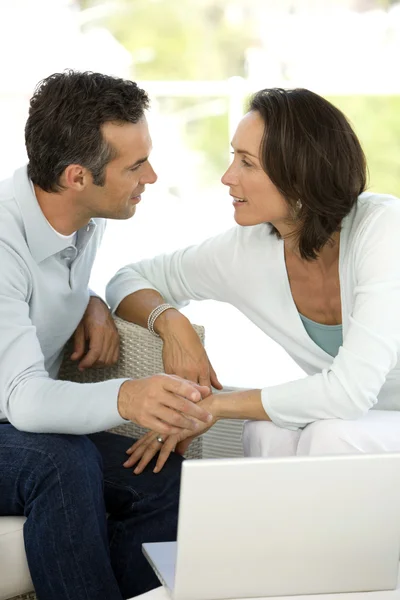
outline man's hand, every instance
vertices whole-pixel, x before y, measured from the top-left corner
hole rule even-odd
[[[212,417],[206,409],[196,404],[211,391],[208,387],[184,380],[179,377],[165,374],[161,374],[141,379],[125,381],[120,388],[118,398],[118,411],[123,418],[155,431],[165,436],[178,433],[184,429],[188,429],[191,435],[202,425],[211,423]]]
[[[101,299],[95,296],[91,296],[85,313],[74,334],[74,351],[70,359],[74,361],[80,361],[77,368],[81,371],[94,366],[110,366],[118,361],[119,355],[119,334],[109,309]],[[87,346],[88,350],[85,356]]]
[[[194,438],[206,432],[219,419],[213,413],[213,397],[209,396],[198,403],[212,415],[212,419],[207,423],[199,422],[195,434],[193,430],[183,429],[179,433],[170,435],[167,437],[163,436],[164,441],[161,444],[157,439],[161,436],[153,431],[147,433],[126,451],[130,455],[123,465],[124,467],[129,468],[138,463],[134,471],[135,474],[140,474],[156,454],[159,453],[157,462],[153,472],[157,473],[163,468],[171,452],[175,451],[180,454],[184,454]]]
[[[163,360],[165,372],[173,374],[209,387],[213,386],[217,389],[223,389],[210,362],[199,337],[188,319],[183,315],[177,311],[171,310],[160,315],[155,322],[155,327],[163,341]]]

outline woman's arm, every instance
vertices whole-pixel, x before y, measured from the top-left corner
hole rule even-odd
[[[154,322],[154,329],[163,341],[163,357],[164,371],[168,374],[175,374],[186,379],[211,388],[223,389],[211,364],[199,337],[188,319],[176,309],[172,308],[164,311]],[[144,289],[133,293],[123,299],[117,309],[117,315],[124,319],[146,327],[148,318],[153,309],[164,303],[164,299],[157,291]]]
[[[117,273],[107,286],[107,299],[113,311],[122,318],[146,327],[150,313],[160,304],[168,303],[177,308],[184,306],[192,299],[223,299],[231,283],[230,271],[231,267],[232,248],[236,245],[237,229],[234,228],[199,245],[180,250],[169,255],[163,255],[126,266]],[[177,374],[187,379],[220,389],[221,386],[198,336],[191,325],[189,320],[177,310],[171,308],[163,312],[154,322],[154,329],[163,340],[163,358],[165,372]]]
[[[188,305],[190,300],[221,299],[225,298],[226,290],[232,286],[232,254],[237,246],[238,232],[237,227],[228,231],[207,240],[199,245],[186,248],[167,255],[161,255],[135,263],[129,264],[119,270],[107,285],[106,294],[107,301],[113,312],[117,310],[123,300],[136,292],[144,290],[158,292],[159,296],[150,293],[134,299],[127,300],[124,304],[124,310],[129,310],[130,318],[143,325],[146,317],[159,299],[178,308]]]
[[[223,419],[239,419],[262,420],[270,420],[262,404],[261,397],[261,389],[253,389],[251,390],[242,390],[238,391],[214,394],[212,397],[212,403],[209,410],[216,420]]]
[[[324,419],[357,419],[364,415],[377,403],[379,394],[390,372],[398,364],[400,349],[400,200],[376,208],[352,242],[355,251],[344,257],[344,261],[352,260],[352,267],[354,271],[354,284],[341,289],[351,304],[352,308],[342,346],[329,368],[315,375],[262,390],[262,400],[264,408],[273,422],[282,427],[293,429],[301,428],[314,421]]]

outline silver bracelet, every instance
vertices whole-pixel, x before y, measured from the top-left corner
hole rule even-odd
[[[154,328],[154,324],[157,318],[165,311],[169,309],[174,308],[173,306],[167,303],[165,303],[158,306],[154,309],[153,309],[149,315],[147,322],[147,327],[151,334],[152,333],[155,337],[161,337],[155,332]]]

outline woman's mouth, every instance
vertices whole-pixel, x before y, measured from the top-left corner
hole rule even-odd
[[[247,199],[246,201],[245,199],[233,196],[233,201],[232,203],[234,207],[247,203]]]

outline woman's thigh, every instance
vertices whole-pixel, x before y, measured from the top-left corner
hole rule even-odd
[[[304,428],[300,437],[297,448],[297,455],[355,454],[366,453],[400,452],[400,411],[387,411],[371,410],[361,418],[354,420],[345,420],[337,419],[316,421]]]
[[[294,431],[279,427],[268,421],[249,421],[245,423],[243,434],[243,440],[245,456],[255,456],[276,457],[302,455],[350,454],[363,453],[400,452],[400,411],[386,411],[372,410],[358,420],[348,420],[334,419],[315,421],[304,428]]]

